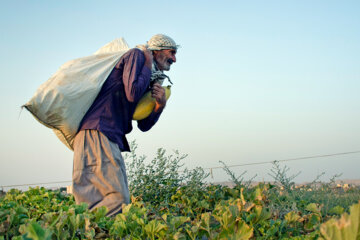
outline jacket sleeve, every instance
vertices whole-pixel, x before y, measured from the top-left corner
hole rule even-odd
[[[136,49],[131,49],[128,55],[124,60],[123,80],[126,97],[129,102],[137,102],[143,95],[149,86],[150,82],[151,74],[151,70],[145,66],[145,58],[144,54],[141,50],[134,48]]]
[[[142,120],[137,121],[138,123],[138,128],[142,131],[144,132],[150,130],[155,124],[158,120],[163,110],[158,111],[160,112],[154,112],[154,111],[146,118]]]

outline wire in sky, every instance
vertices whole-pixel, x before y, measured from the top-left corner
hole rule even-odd
[[[227,166],[228,168],[235,167],[244,166],[255,165],[259,165],[277,162],[282,162],[293,161],[309,159],[318,158],[330,157],[342,155],[353,154],[360,153],[360,150],[356,151],[348,152],[329,154],[321,155],[308,156],[304,157],[293,158],[278,160],[269,161],[252,163],[248,163],[232,165]],[[52,182],[40,183],[22,184],[14,185],[0,186],[2,188],[27,186],[38,185],[51,184],[64,183],[68,183],[73,181],[60,181],[58,182]],[[210,170],[211,175],[212,175],[212,171],[213,169],[224,168],[220,166],[216,166],[218,167],[202,168],[205,170]]]
[[[330,157],[335,156],[351,154],[360,153],[360,149],[359,151],[355,151],[349,152],[339,153],[322,155],[318,155],[303,157],[294,158],[278,160],[269,161],[252,163],[248,163],[232,165],[227,166],[228,168],[233,167],[243,166],[256,165],[269,164],[267,163],[281,162],[292,161],[309,159],[316,158]],[[217,167],[205,168],[203,169],[213,169],[222,168],[224,167],[218,166]]]

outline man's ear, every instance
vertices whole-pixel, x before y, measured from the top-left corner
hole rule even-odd
[[[154,58],[158,53],[160,51],[155,50],[152,51]]]

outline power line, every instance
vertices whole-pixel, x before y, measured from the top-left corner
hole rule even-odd
[[[259,165],[277,162],[282,162],[293,161],[309,159],[316,158],[320,158],[336,156],[360,153],[360,150],[356,151],[348,152],[329,154],[323,155],[318,155],[302,157],[285,159],[279,160],[267,161],[263,162],[249,163],[239,164],[226,166],[229,168],[243,166],[255,165]],[[50,184],[65,183],[69,183],[73,181],[59,181],[57,182],[35,183],[27,184],[10,185],[4,186],[0,186],[2,188],[15,187],[28,186],[39,185]],[[202,168],[205,170],[210,170],[211,173],[213,169],[215,169],[224,168],[221,166],[216,166],[218,167]]]
[[[321,155],[309,156],[305,157],[293,158],[280,160],[266,161],[264,162],[248,163],[233,165],[226,166],[228,167],[228,168],[241,166],[258,165],[266,164],[270,163],[279,162],[293,161],[300,160],[316,158],[330,157],[335,156],[351,154],[360,153],[360,149],[359,151],[355,151],[349,152],[340,153]],[[205,168],[203,169],[215,169],[222,168],[224,167],[218,166],[217,167]]]

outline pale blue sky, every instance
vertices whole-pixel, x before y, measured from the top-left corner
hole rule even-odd
[[[189,155],[183,163],[190,168],[197,166],[208,167],[219,166],[219,159],[230,165],[360,150],[360,27],[360,1],[195,1],[172,2],[168,1],[64,1],[16,1],[1,1],[0,18],[0,28],[2,32],[0,39],[0,70],[1,87],[0,104],[2,133],[0,139],[0,185],[54,181],[71,180],[72,164],[72,153],[55,136],[51,130],[41,125],[27,112],[23,110],[19,119],[20,106],[29,100],[39,85],[45,81],[66,61],[91,54],[106,43],[123,36],[131,47],[145,42],[154,34],[163,33],[172,37],[181,47],[178,52],[177,62],[168,73],[174,83],[168,105],[157,125],[149,132],[143,133],[136,129],[128,136],[129,140],[137,139],[140,153],[152,157],[158,147],[163,147],[170,152],[174,149]],[[325,180],[337,173],[343,173],[342,178],[360,178],[360,154],[314,159],[287,163],[293,172],[303,171],[296,181],[312,181],[319,172],[326,172]],[[248,169],[248,177],[258,174],[257,180],[268,179],[269,165],[233,169],[238,173]],[[215,180],[227,180],[223,172],[215,170]]]

